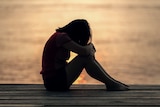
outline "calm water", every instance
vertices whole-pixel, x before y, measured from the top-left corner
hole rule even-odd
[[[43,47],[46,41],[54,31],[58,27],[60,27],[66,24],[72,20],[78,18],[84,18],[88,20],[92,29],[93,38],[93,42],[97,50],[96,56],[98,60],[110,75],[119,80],[128,84],[160,84],[160,29],[160,0],[86,0],[58,0],[60,1],[53,0],[0,0],[0,83],[42,83],[41,77],[39,74],[41,67],[41,59]],[[81,80],[78,82],[85,83],[99,83],[92,79],[84,72],[83,72],[81,76]]]

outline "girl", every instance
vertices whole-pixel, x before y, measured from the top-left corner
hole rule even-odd
[[[105,84],[108,91],[123,91],[128,90],[128,86],[116,80],[109,76],[99,63],[97,61],[94,56],[95,52],[96,51],[92,42],[91,43],[92,37],[89,25],[87,21],[83,19],[76,19],[78,20],[74,20],[65,26],[60,28],[56,29],[56,31],[49,39],[46,43],[44,48],[42,60],[42,68],[41,72],[43,79],[45,88],[49,91],[65,91],[69,89],[69,88],[72,84],[78,77],[82,71],[84,68],[90,76],[104,83]],[[66,62],[70,57],[70,51],[74,52],[78,54],[73,60],[68,63]]]

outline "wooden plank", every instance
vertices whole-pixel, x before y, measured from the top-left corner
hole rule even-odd
[[[0,107],[45,107],[43,105],[39,105],[31,104],[0,104]],[[52,107],[52,106],[53,105],[49,106]]]
[[[139,99],[135,98],[137,99],[125,99],[119,100],[120,99],[115,100],[117,99],[112,100],[114,99],[109,100],[89,99],[65,99],[59,100],[61,99],[54,100],[50,100],[46,99],[40,100],[34,99],[36,100],[25,100],[21,99],[17,100],[2,100],[1,104],[30,104],[45,105],[65,105],[63,106],[68,105],[66,106],[71,105],[71,106],[78,105],[88,105],[86,106],[101,105],[99,106],[104,105],[112,106],[119,105],[141,105],[139,106],[144,105],[153,105],[151,106],[158,105],[156,106],[160,105],[160,103],[159,99],[152,99],[154,100],[148,99]]]
[[[115,92],[110,91],[106,91],[104,85],[74,85],[72,86],[70,91],[64,92],[49,92],[45,90],[43,85],[41,84],[1,84],[0,87],[0,107],[40,107],[44,106],[47,107],[60,106],[64,106],[68,107],[77,106],[81,107],[82,106],[97,106],[104,107],[109,106],[114,107],[119,106],[123,107],[123,106],[127,107],[132,106],[149,106],[160,106],[160,86],[158,85],[131,85],[131,90],[129,91],[113,91]]]
[[[3,90],[1,91],[6,90],[42,90],[44,89],[45,91],[43,84],[0,84],[0,91]],[[78,90],[83,89],[83,90],[85,89],[89,89],[94,90],[94,89],[98,90],[96,89],[101,89],[105,90],[105,86],[103,85],[93,85],[89,84],[85,85],[79,84],[81,85],[73,85],[72,84],[71,89],[80,89]],[[132,91],[135,90],[160,90],[160,86],[158,85],[130,85],[130,89],[131,87]]]
[[[71,96],[84,97],[86,96],[91,97],[95,97],[99,96],[106,97],[119,97],[117,96],[125,97],[129,96],[136,97],[144,97],[142,96],[151,97],[158,97],[160,96],[160,92],[158,91],[138,91],[134,92],[130,91],[124,92],[109,92],[101,90],[89,91],[80,90],[78,91],[62,92],[54,92],[38,91],[0,91],[0,95],[1,97],[4,96],[33,96],[31,95],[40,96],[48,96],[55,97],[53,96],[58,97],[67,97]]]
[[[78,98],[82,97],[80,98],[91,97],[100,97],[108,99],[109,98],[120,98],[118,97],[123,98],[160,98],[160,97],[159,93],[155,94],[149,94],[151,95],[146,94],[148,95],[142,93],[140,94],[136,94],[138,93],[134,94],[135,93],[128,94],[121,94],[123,93],[119,94],[114,93],[116,94],[107,94],[105,95],[101,93],[95,96],[94,95],[90,95],[90,93],[89,91],[87,95],[84,94],[84,93],[80,95],[80,92],[78,95],[74,94],[70,95],[72,94],[68,95],[70,94],[64,94],[66,95],[60,94],[61,95],[51,93],[50,95],[38,94],[40,95],[36,94],[28,94],[28,96],[26,92],[26,94],[21,94],[15,95],[17,94],[11,95],[7,95],[9,94],[5,95],[6,94],[1,95],[0,94],[0,99],[7,99],[12,98],[13,100],[13,98],[17,99],[19,98],[23,98],[27,99],[28,97],[28,100],[30,96],[31,98],[29,99],[38,98],[42,98],[40,97],[44,98],[48,98],[50,99],[50,98],[54,99],[58,98],[62,98],[65,97],[63,98],[70,97],[80,97]]]
[[[17,95],[5,95],[7,96],[3,95],[1,96],[0,99],[17,98],[16,99],[18,98],[16,97],[21,98],[26,98],[26,99],[30,97],[33,97],[31,99],[35,97],[36,98],[42,98],[40,97],[45,98],[59,98],[74,97],[84,98],[87,97],[99,97],[106,98],[107,99],[111,97],[112,98],[120,98],[118,97],[123,98],[139,98],[137,97],[144,98],[159,98],[159,92],[158,95],[147,95],[143,94],[139,95],[137,94],[138,95],[131,94],[127,95],[123,94],[117,94],[119,95],[113,94],[109,94],[107,95],[109,96],[100,94],[96,96],[92,95],[87,94],[89,95],[80,95],[82,96],[78,95],[73,95],[75,94],[71,95],[63,95],[65,96],[61,95],[53,95],[55,94],[47,95],[42,94],[44,95],[40,94],[40,95],[31,94],[27,95],[28,94],[24,95],[25,94]]]

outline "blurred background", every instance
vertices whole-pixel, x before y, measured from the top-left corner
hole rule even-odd
[[[36,84],[42,83],[41,75],[39,73],[41,69],[41,60],[43,48],[45,43],[48,39],[55,31],[56,28],[61,27],[67,24],[71,21],[75,19],[86,19],[90,24],[92,30],[93,38],[93,42],[95,45],[97,51],[96,56],[97,59],[107,72],[113,77],[118,80],[127,84],[160,84],[160,14],[160,0],[57,0],[0,0],[0,84],[10,83],[11,84],[17,83],[18,84],[22,83],[27,84],[27,83]],[[79,79],[74,83],[78,84],[99,84],[101,83],[89,77],[84,69]],[[72,57],[74,57],[74,53]]]

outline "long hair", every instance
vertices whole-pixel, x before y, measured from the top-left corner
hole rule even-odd
[[[63,27],[56,29],[57,32],[63,32],[67,33],[70,38],[77,43],[84,46],[85,44],[86,46],[89,41],[90,39],[91,41],[92,37],[89,25],[87,21],[83,19],[77,19],[75,20],[74,20],[68,24]]]

